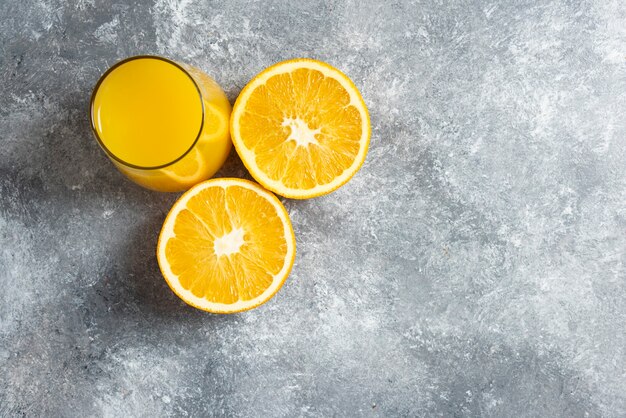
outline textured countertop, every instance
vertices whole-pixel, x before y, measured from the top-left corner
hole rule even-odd
[[[356,416],[504,416],[624,417],[626,408],[626,3],[619,0],[557,1],[542,6],[533,1],[313,1],[309,2],[168,0],[124,2],[45,0],[2,0],[0,8],[0,416],[227,416],[231,417]],[[293,272],[277,296],[258,310],[230,316],[215,316],[192,309],[176,298],[159,274],[154,254],[158,230],[176,195],[145,191],[118,174],[90,135],[87,110],[90,92],[100,74],[120,58],[143,53],[159,54],[199,66],[222,84],[232,102],[251,76],[279,60],[303,56],[325,60],[347,73],[359,87],[370,110],[374,132],[366,164],[350,183],[331,195],[307,201],[285,200],[297,237],[298,253]],[[248,176],[234,152],[219,176]]]

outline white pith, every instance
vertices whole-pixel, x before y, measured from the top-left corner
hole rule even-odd
[[[239,252],[240,248],[245,242],[244,238],[245,232],[242,228],[236,228],[230,232],[220,237],[217,237],[214,242],[214,250],[217,257],[226,256]]]
[[[314,130],[309,127],[306,122],[299,118],[285,118],[282,124],[283,128],[285,126],[289,127],[291,131],[287,141],[291,140],[295,141],[297,146],[301,146],[305,147],[311,144],[319,144],[315,136],[321,132],[320,127]]]

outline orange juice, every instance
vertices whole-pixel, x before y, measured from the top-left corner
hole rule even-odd
[[[120,171],[140,185],[157,191],[181,191],[212,176],[221,167],[231,148],[229,129],[230,105],[224,93],[214,80],[196,68],[158,57],[142,56],[127,59],[115,65],[102,76],[92,96],[91,120],[94,133],[100,144]]]

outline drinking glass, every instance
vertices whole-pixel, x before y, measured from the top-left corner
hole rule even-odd
[[[232,145],[229,132],[230,104],[222,89],[211,77],[195,67],[158,56],[142,55],[128,58],[116,63],[102,75],[95,87],[91,99],[90,119],[93,132],[100,145],[117,168],[131,180],[142,186],[156,191],[173,192],[185,190],[197,183],[213,176],[226,160]]]

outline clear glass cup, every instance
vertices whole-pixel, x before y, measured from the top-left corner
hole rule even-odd
[[[213,79],[195,67],[156,56],[143,55],[128,58],[115,64],[102,75],[95,87],[91,98],[90,109],[91,126],[95,137],[106,154],[120,171],[135,183],[152,190],[167,192],[183,191],[215,174],[225,161],[232,147],[229,130],[231,106],[224,92]]]

